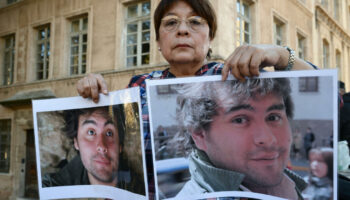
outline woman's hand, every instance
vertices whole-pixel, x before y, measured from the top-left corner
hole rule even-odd
[[[107,85],[102,75],[98,74],[88,74],[88,75],[78,81],[77,86],[77,90],[80,96],[84,97],[85,98],[92,98],[92,100],[96,103],[98,102],[99,98],[99,93],[102,93],[106,95],[108,94]]]
[[[275,45],[242,45],[235,49],[235,51],[226,59],[225,64],[222,71],[222,80],[226,80],[228,76],[229,72],[231,72],[233,76],[239,80],[244,81],[246,76],[247,77],[259,76],[259,70],[267,66],[274,66],[275,70],[282,70],[286,68],[288,64],[289,55],[289,51],[283,47]],[[298,58],[295,58],[295,62],[292,70],[313,69],[313,67],[304,61]]]

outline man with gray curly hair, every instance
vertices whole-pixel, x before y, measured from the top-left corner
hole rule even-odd
[[[290,122],[293,116],[293,105],[289,80],[285,78],[263,78],[259,79],[250,79],[245,82],[233,81],[227,81],[203,82],[183,85],[179,91],[180,93],[177,100],[177,119],[180,126],[180,134],[186,138],[189,156],[191,178],[176,197],[183,197],[193,194],[222,191],[249,191],[292,199],[302,199],[301,192],[306,186],[305,182],[298,176],[286,168],[289,158],[290,148],[292,140]]]

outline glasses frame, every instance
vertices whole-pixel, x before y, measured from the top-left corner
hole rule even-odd
[[[163,27],[166,31],[171,32],[177,31],[179,28],[182,22],[184,21],[189,29],[190,30],[193,32],[198,32],[203,28],[206,23],[207,25],[207,19],[206,21],[203,17],[197,16],[191,16],[187,18],[183,19],[180,18],[176,16],[170,15],[168,16],[166,16],[161,19],[161,27]],[[174,27],[167,27],[166,23],[168,22],[172,22],[170,21],[173,20],[177,22],[175,26],[174,24]],[[200,23],[198,24],[191,24],[191,20],[195,20],[193,19],[198,20],[196,21]]]

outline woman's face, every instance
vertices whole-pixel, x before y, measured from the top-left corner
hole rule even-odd
[[[198,16],[188,4],[182,1],[177,1],[164,15],[159,30],[159,37],[158,44],[165,59],[171,64],[184,64],[193,63],[195,64],[204,62],[210,45],[209,27],[206,21],[204,20],[202,25],[195,24],[197,23],[190,20],[197,18],[194,16]],[[169,24],[174,23],[171,19],[176,19],[180,20],[178,27],[173,29],[174,30],[169,30]],[[191,25],[196,26],[196,29],[191,28]],[[187,24],[186,19],[188,22]]]
[[[311,154],[310,155],[310,165],[311,173],[316,176],[320,178],[325,177],[327,175],[328,171],[328,167],[326,163],[325,163],[323,158],[321,154],[322,153],[313,153]]]

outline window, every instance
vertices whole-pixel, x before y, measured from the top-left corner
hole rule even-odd
[[[0,173],[9,173],[10,160],[10,156],[11,138],[11,120],[9,119],[1,120],[0,121]]]
[[[87,45],[88,33],[87,35],[88,27],[88,17],[89,16],[85,15],[84,16],[77,18],[71,19],[70,40],[70,75],[84,74],[86,72],[87,50]]]
[[[7,6],[11,6],[11,5],[21,1],[24,1],[22,0],[0,0],[0,8],[7,7]]]
[[[274,41],[276,45],[285,45],[285,24],[280,20],[276,18],[274,18]]]
[[[299,80],[299,91],[302,92],[317,92],[318,90],[318,77],[300,77]]]
[[[37,43],[36,42],[37,47],[36,54],[37,54],[36,65],[36,79],[39,80],[47,79],[48,77],[49,66],[50,48],[50,27],[51,26],[48,25],[38,28]]]
[[[247,44],[251,43],[251,10],[250,5],[248,5],[245,1],[241,0],[237,0],[236,7],[237,11],[236,28],[236,46],[241,46],[239,45]]]
[[[348,30],[350,30],[350,5],[347,13],[348,13],[348,21],[347,19],[348,23]]]
[[[13,34],[11,35],[6,36],[3,38],[4,42],[4,55],[3,60],[4,58],[3,67],[3,85],[9,85],[13,84],[14,72],[14,68],[15,48],[15,35]]]
[[[126,38],[126,66],[130,67],[131,66],[138,66],[142,65],[149,64],[150,56],[150,30],[151,26],[150,21],[150,2],[144,2],[133,5],[127,7],[126,20],[126,31],[127,29]]]
[[[321,0],[321,5],[325,7],[327,10],[328,6],[328,0]]]
[[[327,41],[325,40],[323,40],[323,68],[329,68],[329,45]]]
[[[338,4],[340,4],[339,0],[334,0],[334,18],[337,20],[339,20],[340,12],[339,14],[340,10],[340,5]]]
[[[302,59],[305,59],[306,50],[305,45],[305,39],[306,41],[305,37],[299,34],[297,34],[298,42],[298,57]]]
[[[157,88],[157,94],[161,95],[164,94],[175,94],[177,93],[176,90],[175,90],[173,85],[158,85]]]
[[[338,73],[338,74],[340,77],[342,73],[341,72],[342,67],[341,64],[342,64],[341,61],[341,53],[337,48],[336,53],[336,68],[337,68],[339,72]]]
[[[7,0],[7,4],[11,4],[17,2],[17,0]]]

